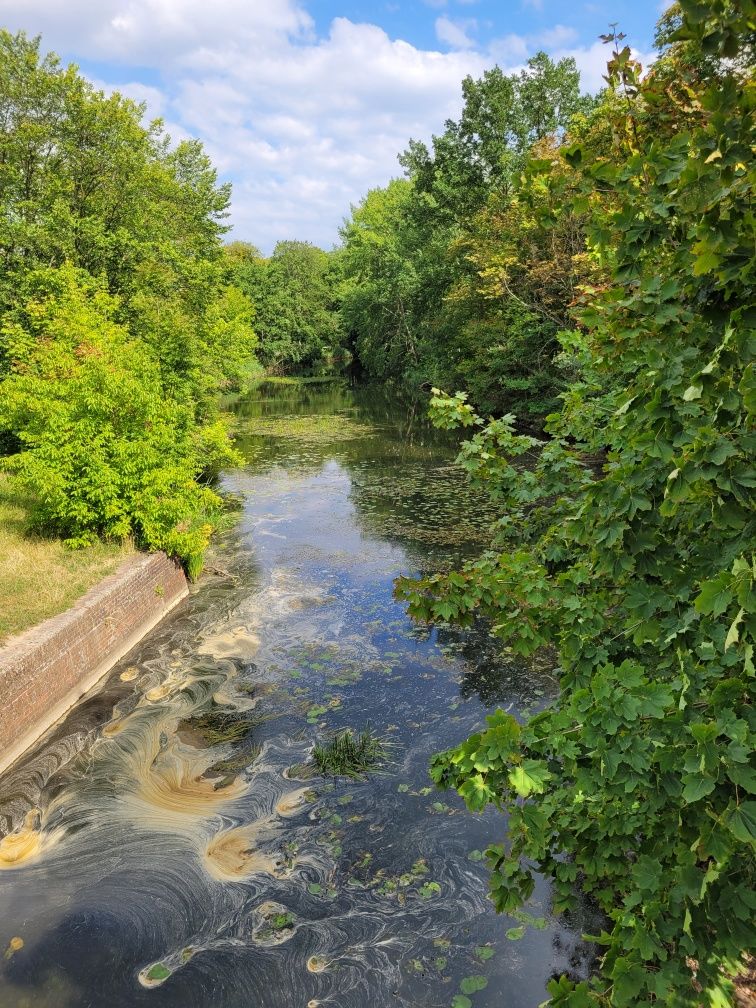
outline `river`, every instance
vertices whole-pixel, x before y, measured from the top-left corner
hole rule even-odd
[[[579,921],[553,921],[543,883],[528,910],[546,921],[516,941],[505,936],[519,922],[493,913],[480,851],[502,838],[502,816],[493,810],[473,817],[454,794],[432,791],[427,771],[430,755],[465,738],[497,705],[517,713],[543,705],[556,687],[550,667],[509,657],[482,628],[470,631],[414,626],[391,593],[395,577],[445,567],[485,546],[491,514],[454,467],[455,441],[385,395],[340,384],[265,385],[232,404],[246,466],[224,476],[224,489],[239,501],[239,521],[214,545],[208,571],[186,600],[0,780],[0,960],[0,1008],[386,1008],[400,1006],[536,1008],[552,973],[585,968]],[[323,778],[308,765],[313,742],[346,727],[371,730],[390,743],[387,763],[364,779]]]

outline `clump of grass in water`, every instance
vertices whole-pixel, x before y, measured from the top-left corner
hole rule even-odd
[[[312,760],[323,775],[357,777],[376,769],[387,760],[389,746],[370,730],[364,730],[358,734],[347,729],[336,734],[325,744],[316,744],[313,750]]]

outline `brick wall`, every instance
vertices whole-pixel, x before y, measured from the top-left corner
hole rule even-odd
[[[87,593],[70,609],[11,639],[0,648],[0,773],[48,728],[53,724],[189,592],[183,570],[163,553],[133,556]]]

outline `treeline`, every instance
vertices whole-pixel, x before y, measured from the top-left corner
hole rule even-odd
[[[77,546],[98,537],[134,537],[140,546],[167,549],[196,574],[221,502],[209,485],[218,468],[235,458],[215,404],[219,389],[241,383],[255,366],[252,303],[233,282],[223,244],[230,189],[220,184],[198,141],[170,144],[159,123],[145,124],[143,108],[116,94],[108,98],[52,55],[41,56],[38,40],[2,31],[0,39],[0,462],[36,499],[35,525]]]
[[[255,330],[258,337],[258,357],[268,375],[319,375],[340,372],[353,360],[347,347],[341,316],[341,274],[339,253],[325,251],[307,242],[299,241],[280,241],[267,259],[252,245],[241,242],[230,243],[226,248],[229,274],[234,284],[250,298],[255,308]]]
[[[556,407],[557,397],[569,376],[571,360],[559,342],[560,331],[572,328],[570,307],[593,266],[586,252],[581,213],[558,214],[554,191],[533,174],[534,167],[545,163],[560,165],[558,149],[567,140],[588,137],[596,147],[608,142],[605,105],[616,100],[609,93],[601,100],[580,94],[579,75],[573,59],[553,60],[539,52],[519,74],[506,75],[496,66],[476,82],[468,77],[463,83],[464,108],[458,121],[450,121],[429,146],[413,140],[400,159],[407,176],[370,192],[343,226],[343,319],[365,376],[413,391],[439,383],[465,388],[478,407],[487,412],[517,411],[524,420],[537,421]]]
[[[609,34],[608,93],[569,123],[565,135],[537,139],[522,158],[520,175],[497,185],[457,239],[472,272],[449,289],[440,318],[462,306],[463,329],[482,334],[471,356],[500,363],[490,372],[500,383],[471,384],[479,403],[508,406],[521,391],[521,417],[531,395],[562,397],[540,438],[526,433],[513,414],[486,420],[461,391],[435,389],[430,406],[437,425],[471,430],[459,459],[475,484],[487,490],[502,510],[491,549],[459,570],[401,582],[398,589],[416,618],[467,625],[482,616],[507,649],[526,657],[547,646],[558,654],[561,690],[556,702],[534,716],[491,715],[485,728],[432,762],[436,783],[456,788],[474,812],[492,804],[507,814],[503,840],[487,850],[494,904],[518,922],[507,934],[516,940],[534,920],[528,911],[537,872],[549,878],[555,911],[575,909],[581,889],[606,916],[598,936],[599,965],[590,979],[563,976],[549,982],[550,1004],[567,1008],[632,1008],[637,1005],[722,1006],[735,1004],[732,978],[746,969],[756,921],[756,775],[753,764],[756,615],[756,339],[754,240],[756,5],[750,0],[682,0],[661,19],[659,60],[644,74],[619,36]],[[412,180],[367,198],[347,236],[359,248],[361,220],[378,205],[400,207],[393,220],[407,222],[419,192],[440,179],[441,142],[412,160]],[[514,377],[532,383],[540,361],[551,383],[511,388]],[[467,316],[471,288],[488,311]],[[503,157],[521,158],[516,139]],[[497,388],[507,400],[486,398]]]

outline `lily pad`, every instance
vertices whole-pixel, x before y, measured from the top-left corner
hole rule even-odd
[[[464,995],[472,994],[485,988],[488,984],[488,980],[486,977],[479,975],[473,975],[463,979],[460,984],[460,989]]]

